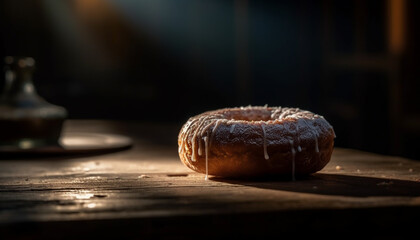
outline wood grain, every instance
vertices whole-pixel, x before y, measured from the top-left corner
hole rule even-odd
[[[125,134],[133,138],[135,142],[133,149],[104,155],[52,158],[0,159],[0,233],[18,238],[50,238],[55,232],[68,231],[65,235],[70,238],[82,232],[88,236],[107,237],[114,236],[135,238],[153,236],[164,236],[177,239],[202,234],[210,238],[224,236],[258,236],[281,232],[301,233],[302,226],[309,231],[324,231],[326,226],[332,231],[344,231],[349,227],[361,230],[379,231],[389,236],[408,233],[413,229],[420,210],[420,163],[412,160],[396,157],[385,156],[347,149],[335,148],[331,161],[323,170],[310,176],[292,181],[288,179],[257,179],[249,180],[212,178],[204,181],[204,175],[193,172],[183,165],[178,158],[176,142],[177,126],[162,126],[150,124],[97,121],[73,121],[66,124],[67,131],[79,131]],[[159,142],[156,136],[149,138],[150,133],[164,136]],[[216,234],[210,226],[216,227],[222,232]],[[123,231],[114,232],[116,228]]]

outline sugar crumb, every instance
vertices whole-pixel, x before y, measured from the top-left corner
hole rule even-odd
[[[142,175],[144,174],[138,176],[139,179],[146,178],[150,178],[150,176],[146,175]]]
[[[379,186],[388,186],[393,184],[393,181],[384,181],[376,184]]]

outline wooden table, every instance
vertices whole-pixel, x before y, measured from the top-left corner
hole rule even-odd
[[[66,131],[124,134],[133,138],[135,144],[132,149],[108,154],[70,158],[62,157],[27,159],[0,159],[0,237],[23,239],[59,238],[147,238],[159,236],[173,239],[230,237],[234,239],[288,233],[295,235],[314,233],[323,237],[334,237],[357,236],[364,231],[386,237],[414,233],[420,222],[420,162],[397,157],[385,156],[347,149],[335,148],[331,162],[321,171],[306,178],[295,181],[282,179],[250,180],[216,179],[204,180],[204,175],[193,172],[183,165],[178,158],[176,138],[180,126],[129,122],[89,121],[72,121],[66,122]]]

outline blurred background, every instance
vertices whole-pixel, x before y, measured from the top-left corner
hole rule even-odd
[[[67,108],[71,119],[106,119],[169,123],[179,127],[191,116],[212,109],[250,105],[260,105],[297,107],[321,114],[334,126],[337,135],[336,146],[420,159],[417,147],[420,135],[419,86],[420,0],[334,0],[311,1],[307,0],[285,1],[251,0],[116,0],[0,0],[0,56],[17,55],[35,57],[37,68],[34,78],[38,93],[50,102]],[[0,89],[4,83],[4,77],[0,77]]]

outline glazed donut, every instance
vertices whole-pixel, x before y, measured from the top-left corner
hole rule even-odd
[[[322,169],[330,160],[333,149],[335,134],[331,125],[321,116],[308,111],[294,108],[247,106],[238,108],[227,108],[206,112],[190,118],[182,127],[178,137],[178,151],[181,161],[189,168],[200,173],[204,173],[207,179],[208,175],[223,177],[253,177],[274,175],[279,176],[291,176],[294,181],[295,176],[314,173]]]

